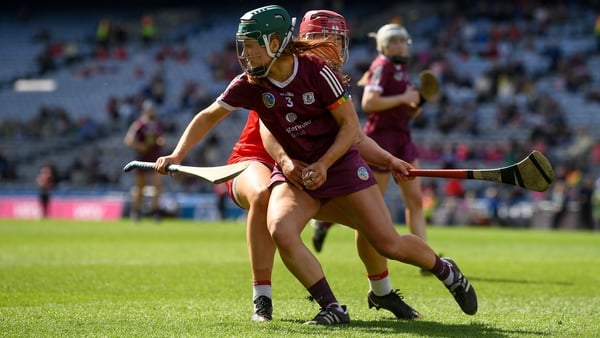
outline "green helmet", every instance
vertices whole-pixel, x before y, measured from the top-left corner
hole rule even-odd
[[[286,10],[282,7],[278,5],[270,5],[252,10],[244,14],[240,19],[238,30],[236,35],[237,39],[253,39],[258,40],[260,47],[268,43],[268,37],[273,33],[278,33],[281,38],[285,39],[289,33],[293,32],[294,22]]]
[[[289,13],[282,7],[278,5],[269,5],[249,11],[241,17],[236,35],[238,58],[243,69],[252,76],[263,77],[267,76],[271,67],[277,58],[279,58],[284,50],[293,38],[293,34],[295,23],[295,18],[290,17]],[[251,68],[246,67],[241,51],[240,43],[247,39],[257,40],[260,47],[267,47],[266,52],[272,59],[270,63],[259,67]],[[282,39],[279,48],[275,53],[268,48],[271,35],[277,33]]]

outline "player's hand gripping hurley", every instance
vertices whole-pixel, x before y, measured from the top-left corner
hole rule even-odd
[[[251,161],[245,161],[227,165],[211,167],[198,167],[173,164],[169,164],[166,169],[168,173],[183,173],[199,177],[208,181],[214,184],[218,184],[229,180],[235,177],[248,167]],[[123,169],[124,172],[128,172],[134,169],[143,169],[154,170],[155,162],[131,161]]]

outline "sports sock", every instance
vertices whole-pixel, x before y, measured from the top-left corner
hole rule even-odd
[[[451,285],[453,281],[454,277],[453,271],[448,263],[440,259],[440,257],[436,255],[436,261],[433,268],[430,271],[441,281],[447,286]]]
[[[319,304],[321,308],[335,307],[339,308],[340,306],[331,289],[325,277],[324,277],[307,289],[313,299]]]
[[[269,298],[270,299],[272,299],[272,292],[271,281],[269,280],[266,280],[262,281],[253,281],[253,300],[257,299],[260,296],[265,296]]]
[[[377,296],[385,296],[391,293],[392,291],[391,281],[389,275],[389,271],[386,269],[385,271],[379,274],[375,275],[368,275],[368,278],[371,291]]]

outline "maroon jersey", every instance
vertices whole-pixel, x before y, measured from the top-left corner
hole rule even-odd
[[[142,153],[140,152],[137,153],[137,160],[153,162],[162,155],[162,146],[157,143],[158,138],[164,135],[162,124],[156,120],[149,121],[141,118],[133,122],[128,132],[133,134],[136,141],[143,143],[148,147],[147,151]]]
[[[369,136],[381,146],[395,156],[410,162],[414,161],[418,156],[416,148],[412,142],[410,131],[410,117],[408,111],[410,108],[404,105],[400,105],[387,110],[371,113],[368,112],[367,121],[364,127],[365,134]],[[383,96],[388,96],[402,94],[410,84],[406,65],[394,65],[386,56],[379,55],[370,65],[365,91],[379,92]]]
[[[318,59],[307,57],[298,57],[294,65],[294,71],[291,77],[284,82],[279,82],[269,79],[271,85],[267,88],[249,83],[245,73],[235,78],[217,100],[221,105],[230,110],[244,108],[256,111],[265,125],[291,157],[309,163],[317,161],[328,149],[334,141],[340,127],[330,112],[348,99],[348,95],[342,83],[333,71]]]
[[[316,162],[329,148],[333,143],[340,128],[331,111],[349,99],[346,89],[335,73],[319,59],[307,56],[295,57],[293,74],[284,83],[269,79],[271,85],[267,87],[250,84],[245,73],[235,78],[217,100],[219,104],[230,110],[242,108],[256,111],[263,122],[290,157],[308,163]],[[315,197],[328,198],[360,190],[375,183],[371,171],[359,155],[356,148],[353,144],[347,153],[328,170],[328,182],[316,191],[307,191]],[[339,174],[331,176],[334,172]]]

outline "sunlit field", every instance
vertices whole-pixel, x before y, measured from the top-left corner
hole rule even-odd
[[[423,314],[424,318],[413,321],[398,321],[387,311],[368,308],[366,300],[368,285],[362,265],[355,251],[352,231],[342,226],[333,227],[328,236],[322,253],[316,254],[338,299],[349,308],[351,324],[329,327],[302,325],[318,312],[318,305],[307,300],[308,292],[290,275],[277,256],[273,279],[274,319],[268,323],[252,323],[251,277],[245,242],[245,224],[238,222],[213,222],[166,220],[159,224],[148,219],[136,225],[128,220],[111,222],[35,221],[1,220],[0,225],[0,330],[2,337],[167,337],[197,336],[244,337],[303,337],[307,336],[368,337],[392,335],[406,337],[593,337],[600,333],[600,291],[600,234],[591,232],[530,230],[503,228],[453,227],[429,227],[429,241],[435,250],[456,260],[476,289],[479,299],[479,311],[474,317],[463,314],[449,293],[435,277],[420,275],[418,268],[397,262],[390,262],[390,271],[394,287],[400,289],[407,302]],[[303,235],[309,248],[312,228],[308,227]],[[403,225],[396,229],[403,234],[407,231]]]

